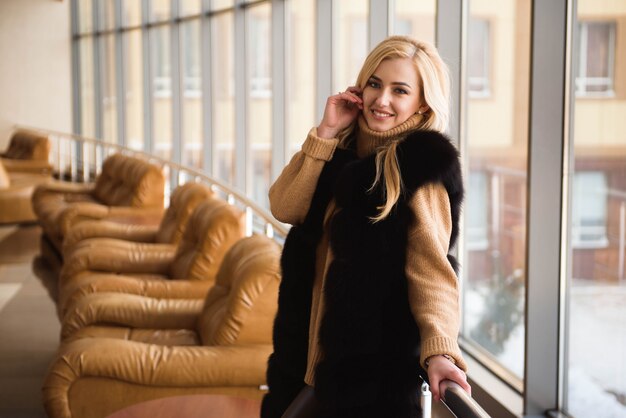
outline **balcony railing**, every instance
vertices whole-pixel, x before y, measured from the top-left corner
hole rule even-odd
[[[250,236],[254,233],[266,235],[282,244],[288,231],[288,227],[278,221],[263,208],[240,192],[228,185],[196,169],[188,167],[133,149],[120,145],[78,135],[42,129],[26,126],[16,126],[16,129],[23,129],[42,133],[48,136],[52,144],[50,162],[53,166],[54,175],[62,180],[77,182],[93,182],[100,172],[104,160],[110,155],[117,153],[141,158],[161,167],[166,177],[165,198],[164,204],[168,206],[170,193],[179,185],[192,181],[206,184],[219,196],[246,212],[246,234]]]

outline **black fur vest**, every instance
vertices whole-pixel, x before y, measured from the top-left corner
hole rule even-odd
[[[389,216],[379,223],[371,223],[370,217],[375,216],[384,199],[380,186],[368,192],[375,176],[375,155],[358,160],[354,150],[337,149],[321,173],[309,211],[303,223],[291,228],[285,243],[281,261],[282,277],[279,294],[279,307],[273,330],[274,351],[269,360],[267,377],[269,392],[263,400],[261,418],[279,418],[305,384],[312,291],[315,274],[315,253],[323,232],[323,219],[330,200],[335,199],[338,208],[329,223],[329,235],[333,258],[328,270],[324,288],[325,310],[319,332],[323,360],[316,367],[315,394],[321,405],[323,418],[405,418],[418,416],[417,400],[419,361],[419,331],[409,307],[405,269],[408,232],[415,221],[415,216],[408,204],[417,189],[428,183],[439,182],[444,185],[450,198],[453,229],[450,240],[450,249],[454,246],[458,233],[458,221],[463,193],[463,187],[458,152],[444,135],[432,131],[414,131],[397,147],[397,155],[405,190]],[[448,258],[456,271],[456,262],[450,254]]]

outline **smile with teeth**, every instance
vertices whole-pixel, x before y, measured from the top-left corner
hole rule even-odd
[[[385,118],[394,116],[393,114],[377,110],[372,109],[371,111],[373,115],[379,118]]]

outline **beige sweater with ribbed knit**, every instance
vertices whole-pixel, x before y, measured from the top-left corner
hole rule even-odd
[[[431,355],[446,354],[452,357],[461,369],[466,370],[466,364],[462,357],[457,341],[460,320],[458,280],[446,257],[452,226],[449,199],[443,184],[430,184],[418,189],[409,205],[415,211],[417,222],[408,235],[406,274],[409,281],[408,289],[411,309],[420,331],[421,341],[421,365]],[[269,191],[270,206],[273,214],[280,221],[294,225],[302,223],[309,209],[319,176],[326,162],[330,160],[338,143],[338,139],[327,139],[318,137],[313,127],[302,146],[302,150],[295,154]],[[308,361],[305,382],[313,386],[315,367],[322,355],[318,339],[318,332],[324,310],[323,290],[327,269],[333,258],[329,243],[327,224],[336,207],[332,200],[326,211],[323,236],[317,248],[315,274],[309,335]],[[370,154],[387,139],[358,133],[357,138],[357,154],[362,157]]]

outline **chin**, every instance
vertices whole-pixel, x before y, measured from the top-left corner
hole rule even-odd
[[[369,128],[374,131],[383,132],[391,129],[395,127],[395,126],[392,121],[386,121],[370,120],[366,118],[366,121]]]

